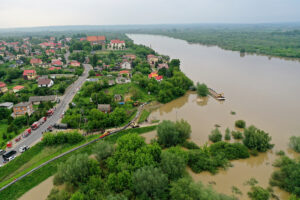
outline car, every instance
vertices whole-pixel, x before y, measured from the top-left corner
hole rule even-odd
[[[1,149],[0,150],[0,155],[2,155],[6,153],[6,151]]]
[[[29,146],[23,146],[19,148],[19,152],[22,153],[28,150],[29,148]]]
[[[11,161],[15,159],[17,157],[13,155],[14,156],[9,157],[8,160],[9,161]]]

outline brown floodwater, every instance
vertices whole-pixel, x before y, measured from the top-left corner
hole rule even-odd
[[[52,176],[50,177],[41,183],[37,186],[33,188],[27,192],[22,196],[18,199],[21,200],[46,200],[48,195],[49,195],[51,190],[53,187],[53,180],[54,176]]]
[[[183,97],[162,106],[150,115],[151,119],[167,120],[186,119],[192,126],[191,138],[195,143],[202,145],[208,142],[208,136],[217,123],[223,132],[227,127],[234,130],[234,122],[239,119],[245,120],[248,125],[254,125],[268,132],[272,137],[272,141],[275,145],[274,149],[258,156],[231,162],[234,166],[226,170],[222,170],[216,175],[205,173],[196,174],[189,172],[194,179],[208,183],[214,183],[213,186],[217,191],[230,194],[232,186],[238,187],[244,194],[240,199],[247,199],[247,192],[249,188],[243,184],[252,177],[258,180],[261,186],[267,187],[270,176],[275,168],[271,165],[277,157],[274,152],[282,150],[294,157],[299,155],[288,149],[289,138],[294,135],[300,136],[300,104],[298,103],[300,96],[300,61],[295,61],[256,55],[241,55],[237,52],[226,51],[216,47],[209,47],[198,44],[191,44],[185,41],[163,36],[145,35],[136,35],[130,34],[129,36],[135,43],[150,46],[158,53],[181,59],[181,70],[195,82],[205,83],[216,91],[225,94],[226,102],[219,102],[210,97],[201,99],[194,93],[189,92]],[[288,193],[275,188],[275,193],[282,199],[288,199]],[[237,115],[231,115],[231,111],[235,111]]]

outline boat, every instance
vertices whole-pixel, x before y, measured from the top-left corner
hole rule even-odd
[[[222,93],[218,93],[212,89],[210,88],[208,88],[209,92],[210,95],[216,99],[221,101],[225,100],[224,94]]]

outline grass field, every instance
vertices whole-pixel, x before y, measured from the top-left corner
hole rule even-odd
[[[138,123],[142,123],[143,122],[148,118],[151,113],[152,112],[146,111],[148,110],[143,110],[139,119]]]
[[[92,154],[92,149],[96,143],[95,143],[80,149],[54,161],[34,172],[28,176],[17,182],[0,193],[0,199],[16,200],[29,190],[36,186],[48,178],[56,173],[58,164],[64,162],[71,156],[75,154],[82,153]],[[20,172],[20,170],[26,166],[30,166],[26,171],[33,168],[33,165],[36,166],[56,156],[56,154],[60,154],[74,147],[70,146],[64,149],[64,147],[57,153],[49,155],[55,149],[47,150],[40,146],[38,146],[42,144],[38,144],[22,155],[18,157],[13,161],[7,165],[0,169],[0,174],[2,179],[10,177],[7,181],[0,183],[0,187],[2,187],[8,183],[14,178],[19,176],[25,173],[24,171]],[[141,128],[125,130],[114,135],[108,136],[105,140],[115,143],[119,137],[128,134],[132,133],[136,133],[140,134],[152,131],[156,129],[156,126],[150,126]],[[91,140],[99,136],[95,135],[94,136],[90,136],[88,140]],[[19,172],[19,174],[11,177],[15,170]],[[14,169],[9,169],[9,167],[13,167],[14,165]],[[10,173],[6,172],[6,170],[10,170]],[[6,173],[3,176],[2,173]],[[54,148],[59,148],[58,146]]]

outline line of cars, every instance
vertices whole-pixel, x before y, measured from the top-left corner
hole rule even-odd
[[[3,163],[6,163],[16,158],[17,151],[13,150],[10,151],[6,153],[6,151],[1,149],[0,150],[0,155],[2,155],[3,161]],[[23,146],[19,148],[19,152],[22,153],[26,151],[31,147],[28,146]],[[1,168],[1,164],[0,166]]]

